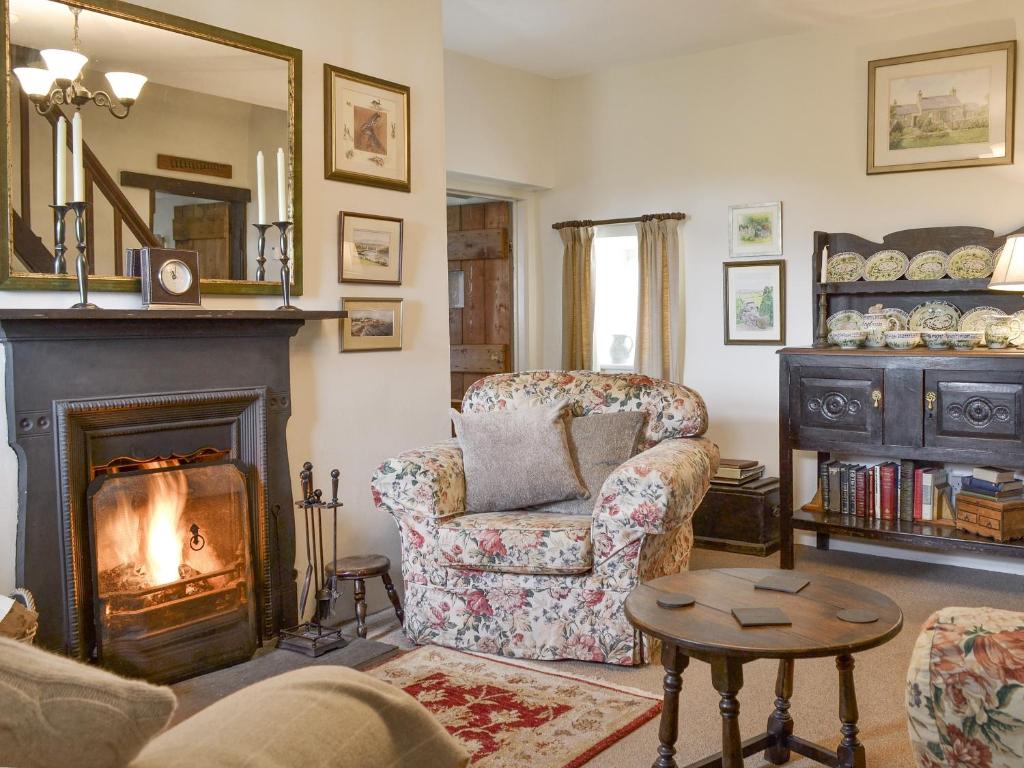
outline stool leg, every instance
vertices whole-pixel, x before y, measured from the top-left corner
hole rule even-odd
[[[776,743],[765,751],[765,759],[773,765],[783,765],[790,760],[791,752],[786,742],[793,732],[794,728],[793,719],[789,712],[793,688],[794,661],[790,659],[782,659],[779,663],[775,692],[776,693],[775,710],[768,720],[767,732],[777,739]]]
[[[651,768],[677,768],[678,764],[674,757],[676,753],[675,743],[678,737],[678,721],[679,699],[682,681],[681,675],[689,663],[689,658],[683,654],[677,646],[662,642],[661,658],[665,673],[663,681],[664,693],[664,704],[660,722],[658,756]]]
[[[840,680],[840,698],[839,711],[841,723],[842,740],[837,750],[837,759],[839,768],[866,768],[867,762],[864,748],[858,738],[859,730],[857,724],[859,717],[854,684],[853,672],[855,664],[852,656],[845,654],[837,657],[836,662]]]
[[[404,625],[404,611],[402,608],[397,591],[389,574],[385,572],[381,575],[388,596],[394,608],[396,615],[400,622]]]
[[[363,579],[359,578],[354,579],[354,589],[355,605],[357,624],[357,635],[361,638],[366,638],[367,634],[365,619],[366,619],[365,583]]]

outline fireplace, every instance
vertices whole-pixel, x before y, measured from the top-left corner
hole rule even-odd
[[[157,681],[169,681],[248,658],[255,650],[257,641],[246,472],[239,462],[205,460],[220,453],[212,450],[196,456],[120,463],[116,472],[101,471],[88,490],[95,653],[105,666],[121,673]]]

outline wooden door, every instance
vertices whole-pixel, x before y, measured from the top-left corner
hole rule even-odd
[[[208,203],[176,206],[174,210],[173,223],[173,237],[177,248],[198,251],[201,278],[213,278],[228,279],[232,277],[230,270],[231,256],[230,211],[229,204],[225,202]]]
[[[467,387],[488,374],[512,371],[512,332],[511,202],[496,202],[448,206],[449,326],[451,350],[451,397],[453,404],[460,404]]]
[[[883,433],[883,370],[878,368],[844,368],[827,366],[798,365],[791,370],[790,411],[791,427],[796,436],[796,445],[837,442],[881,445]]]
[[[1018,460],[1024,452],[1024,375],[1019,371],[999,371],[925,370],[925,399],[921,407],[925,414],[925,447],[995,451]],[[1009,465],[1014,466],[1020,461],[1012,461]]]

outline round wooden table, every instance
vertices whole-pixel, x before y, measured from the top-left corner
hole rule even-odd
[[[898,634],[904,621],[900,608],[885,595],[849,582],[821,575],[774,569],[717,569],[691,571],[661,578],[636,587],[624,603],[627,617],[638,629],[661,640],[664,676],[664,707],[660,725],[658,755],[652,768],[677,768],[675,760],[681,675],[692,657],[711,665],[712,681],[721,698],[722,752],[691,764],[686,768],[742,768],[745,757],[764,750],[766,760],[775,766],[788,762],[792,751],[835,768],[866,768],[865,750],[858,738],[858,715],[853,676],[855,653],[882,645]],[[835,656],[839,680],[840,744],[835,752],[793,735],[794,721],[789,713],[795,659]],[[779,659],[775,707],[764,734],[741,742],[738,717],[743,664],[762,658]],[[780,608],[792,623],[787,626],[742,627],[732,615],[733,608]],[[754,588],[756,583],[770,576],[801,577],[810,582],[796,594]],[[661,608],[656,600],[667,593],[691,595],[696,601],[688,608]],[[866,610],[878,616],[876,622],[851,624],[836,617],[844,609]]]

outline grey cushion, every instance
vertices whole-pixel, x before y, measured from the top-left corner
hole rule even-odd
[[[131,768],[382,768],[413,766],[417,768],[465,768],[470,755],[421,704],[401,689],[366,674],[342,666],[320,665],[289,672],[254,684],[215,703],[152,740],[132,764]]]
[[[0,638],[0,765],[18,768],[41,768],[55,766],[75,766],[79,768],[117,768],[127,765],[150,739],[167,725],[177,702],[171,689],[121,678],[106,671],[11,640]]]
[[[543,510],[578,515],[591,515],[605,480],[617,467],[637,453],[639,439],[647,417],[646,412],[614,412],[573,418],[570,424],[570,446],[576,461],[580,474],[589,493],[587,498],[569,500],[540,506]]]
[[[461,414],[453,410],[452,416],[462,451],[466,485],[466,510],[470,512],[494,512],[529,507],[547,503],[587,497],[587,491],[579,475],[569,447],[567,425],[567,401],[552,404],[524,406],[480,413]]]

